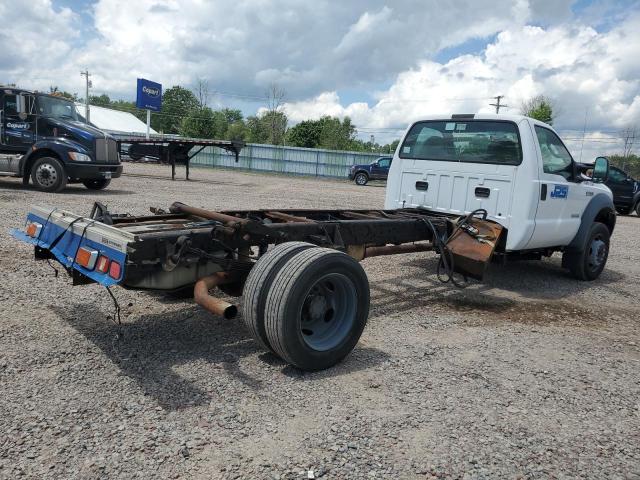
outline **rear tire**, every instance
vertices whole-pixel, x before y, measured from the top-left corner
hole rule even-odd
[[[104,189],[110,184],[111,180],[112,179],[94,179],[92,180],[86,180],[82,182],[85,186],[87,188],[91,190],[100,190]]]
[[[265,328],[265,307],[268,293],[276,275],[289,258],[303,250],[314,247],[312,244],[303,242],[287,242],[275,246],[261,257],[252,268],[245,282],[243,292],[243,305],[242,309],[244,322],[255,341],[265,349],[275,353],[269,343]]]
[[[369,179],[369,177],[366,173],[362,172],[360,172],[355,175],[354,180],[355,183],[360,186],[364,186],[368,183]]]
[[[267,297],[265,316],[266,333],[271,347],[287,362],[303,370],[314,371],[328,368],[338,363],[351,352],[356,345],[366,325],[369,310],[370,294],[367,276],[359,263],[351,257],[341,252],[324,248],[316,247],[301,251],[291,257],[275,276]]]
[[[640,218],[640,202],[638,202],[638,203],[635,208],[636,208],[636,213]]]
[[[573,275],[577,279],[585,281],[591,281],[597,279],[605,267],[608,256],[610,241],[610,233],[607,227],[602,223],[598,222],[594,222],[587,236],[587,240],[581,252],[566,252],[567,259],[565,263]]]
[[[31,169],[31,176],[33,184],[38,190],[46,192],[60,192],[65,188],[68,180],[67,175],[62,164],[58,159],[51,157],[43,157],[36,160]]]

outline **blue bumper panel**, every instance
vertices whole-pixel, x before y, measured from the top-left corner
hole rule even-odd
[[[39,238],[33,238],[29,236],[22,230],[12,229],[11,233],[14,238],[49,251],[53,254],[57,261],[67,268],[72,268],[104,286],[110,286],[118,284],[123,279],[125,267],[126,254],[110,247],[94,241],[74,232],[70,229],[65,232],[65,229],[38,216],[30,213],[26,219],[31,222],[36,222],[43,225]],[[74,262],[75,255],[80,245],[96,250],[113,261],[117,261],[121,266],[120,277],[116,279],[110,277],[108,273],[103,274],[94,270],[89,270]],[[50,246],[64,231],[65,233],[59,242],[51,250]]]

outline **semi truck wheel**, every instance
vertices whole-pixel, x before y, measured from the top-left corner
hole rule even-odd
[[[265,328],[264,315],[266,300],[274,278],[282,266],[294,255],[302,250],[314,247],[312,244],[303,242],[287,242],[275,246],[264,254],[256,263],[251,270],[244,284],[243,297],[242,317],[249,331],[258,344],[264,348],[275,353],[269,343]]]
[[[356,184],[360,186],[364,186],[368,183],[369,179],[368,175],[363,172],[361,172],[356,174],[354,180]]]
[[[91,190],[100,190],[104,189],[110,184],[111,180],[112,179],[95,179],[93,180],[86,180],[82,182],[85,186],[87,188]]]
[[[312,371],[326,369],[338,363],[351,352],[357,343],[366,325],[369,309],[370,294],[367,276],[358,262],[344,253],[325,248],[315,247],[298,252],[278,271],[268,292],[265,311],[265,322],[267,337],[272,348],[287,362],[303,370]]]
[[[566,264],[571,272],[578,280],[591,281],[599,277],[606,264],[608,256],[610,241],[610,234],[608,228],[602,223],[598,222],[594,222],[587,237],[587,242],[581,252],[566,252],[567,258]]]
[[[67,175],[60,161],[51,157],[44,157],[36,160],[31,169],[31,176],[33,183],[38,190],[49,192],[59,192],[63,190],[67,183]]]

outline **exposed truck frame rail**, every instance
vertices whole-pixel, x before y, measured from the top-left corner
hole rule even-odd
[[[29,213],[26,230],[13,230],[14,236],[35,246],[36,259],[56,259],[71,275],[75,284],[99,283],[105,286],[119,285],[127,289],[191,292],[197,303],[213,313],[231,319],[238,311],[236,305],[208,293],[216,286],[230,296],[244,296],[243,319],[256,341],[290,363],[306,370],[326,368],[338,362],[354,348],[366,324],[369,306],[369,289],[366,275],[358,262],[367,257],[421,252],[433,250],[441,255],[439,273],[444,281],[453,279],[454,270],[459,274],[480,279],[500,240],[502,229],[500,225],[476,214],[455,220],[448,216],[420,209],[378,210],[291,210],[211,211],[175,202],[167,211],[154,209],[153,215],[137,216],[113,214],[97,202],[87,218],[57,209],[36,207]]]

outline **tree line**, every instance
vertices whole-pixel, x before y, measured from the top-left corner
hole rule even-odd
[[[272,84],[265,96],[265,108],[259,113],[245,118],[241,110],[225,108],[216,110],[208,106],[209,91],[206,81],[200,80],[193,90],[176,85],[163,92],[162,112],[151,112],[151,127],[158,132],[189,137],[244,141],[250,143],[282,145],[333,150],[363,151],[393,154],[400,140],[384,144],[360,140],[357,136],[357,128],[349,117],[339,118],[326,115],[316,120],[306,120],[290,126],[284,107],[284,91]],[[640,157],[630,151],[636,146],[636,128],[631,126],[620,133],[624,145],[622,153],[608,155],[611,163],[626,171],[637,178],[640,177]],[[559,110],[555,102],[547,96],[537,95],[523,102],[519,108],[522,114],[552,125]],[[90,104],[132,113],[142,121],[146,123],[146,112],[136,108],[135,102],[111,99],[107,94],[89,96]],[[51,87],[50,92],[78,101],[84,101],[76,95]]]
[[[265,97],[265,108],[255,115],[245,117],[239,109],[222,108],[217,110],[208,106],[209,93],[206,82],[200,81],[194,91],[180,86],[173,86],[162,93],[162,112],[151,112],[151,127],[158,132],[196,138],[203,138],[227,140],[237,140],[253,143],[339,150],[393,153],[400,140],[383,145],[370,141],[366,142],[357,138],[357,128],[349,117],[340,118],[329,116],[324,116],[317,120],[306,120],[290,127],[288,118],[283,108],[284,92],[275,85],[271,86]],[[137,108],[134,101],[113,100],[106,94],[89,96],[89,104],[128,112],[133,114],[142,121],[146,123],[146,112]],[[78,101],[82,100],[76,95],[51,87],[51,92]]]

